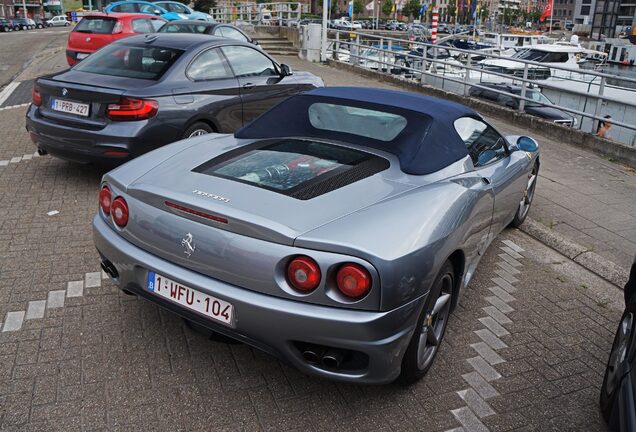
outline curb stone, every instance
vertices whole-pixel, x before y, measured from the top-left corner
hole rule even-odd
[[[555,231],[528,217],[519,229],[537,240],[569,258],[593,273],[622,289],[628,280],[628,270],[601,256],[589,249],[572,241],[563,235]]]

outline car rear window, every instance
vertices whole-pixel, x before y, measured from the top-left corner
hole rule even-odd
[[[153,80],[158,80],[185,51],[178,49],[154,46],[142,46],[118,44],[106,46],[75,66],[74,70],[105,75]]]
[[[346,185],[379,172],[389,167],[389,162],[380,157],[358,150],[315,141],[292,139],[261,142],[254,145],[243,147],[206,162],[192,171],[233,180],[278,192],[300,199],[309,199]]]
[[[324,103],[314,103],[308,108],[309,120],[313,128],[324,130],[347,133],[375,139],[386,142],[391,141],[406,127],[407,123],[405,118],[397,114],[349,106]]]
[[[103,34],[111,34],[114,28],[117,21],[116,19],[101,17],[86,17],[81,19],[73,31],[78,32],[86,33]]]
[[[158,31],[164,33],[205,33],[208,27],[203,24],[192,23],[184,24],[186,23],[178,24],[171,24],[169,23],[162,26]]]

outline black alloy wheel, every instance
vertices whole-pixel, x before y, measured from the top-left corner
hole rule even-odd
[[[525,189],[523,198],[519,204],[519,206],[511,225],[515,227],[518,227],[522,225],[526,218],[530,209],[534,196],[538,177],[539,167],[536,163],[528,177],[526,189]]]
[[[423,377],[429,370],[438,351],[446,329],[451,310],[452,299],[455,285],[455,278],[454,269],[451,261],[447,260],[438,274],[431,289],[417,324],[415,331],[403,358],[401,374],[398,380],[405,384],[411,384]]]

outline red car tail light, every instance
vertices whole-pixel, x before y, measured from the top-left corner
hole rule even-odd
[[[107,215],[109,215],[111,210],[112,193],[108,186],[104,186],[100,191],[99,196],[99,200],[100,206],[103,212]]]
[[[111,208],[111,212],[114,222],[121,228],[125,227],[128,221],[129,216],[129,212],[127,204],[125,200],[121,197],[117,197],[112,201]]]
[[[37,106],[41,106],[42,102],[42,97],[40,92],[35,83],[32,89],[32,103]]]
[[[336,278],[338,289],[347,297],[355,299],[359,298],[365,295],[370,291],[372,283],[371,275],[369,273],[365,268],[357,264],[349,263],[341,266],[337,273]]]
[[[287,268],[287,279],[291,286],[299,291],[306,293],[314,290],[319,285],[321,278],[321,273],[318,264],[312,259],[306,256],[298,256],[290,262]]]
[[[155,116],[158,110],[158,102],[153,100],[138,99],[132,98],[122,97],[119,103],[111,104],[107,105],[106,116],[112,120],[119,121],[132,121],[148,119]]]

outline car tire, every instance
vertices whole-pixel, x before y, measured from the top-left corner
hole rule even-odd
[[[528,183],[525,190],[523,199],[520,203],[514,218],[512,222],[511,221],[511,226],[516,227],[520,227],[526,219],[528,214],[534,197],[536,185],[538,179],[539,165],[540,164],[536,163],[531,171],[531,175],[528,180]]]
[[[618,392],[617,379],[620,381],[620,375],[615,372],[624,370],[623,365],[630,360],[626,357],[636,340],[636,302],[633,302],[627,305],[619,323],[606,367],[600,394],[600,409],[603,417],[608,424],[611,430],[618,430],[620,425],[619,413],[616,412]]]
[[[411,384],[422,378],[428,371],[432,365],[443,338],[451,311],[455,281],[454,267],[451,261],[447,259],[435,279],[419,318],[413,335],[402,360],[401,373],[397,380],[403,384]]]
[[[208,124],[203,122],[196,122],[190,126],[183,134],[182,138],[184,139],[211,133],[215,130]]]
[[[70,23],[66,22],[64,25],[65,27],[70,25]]]

